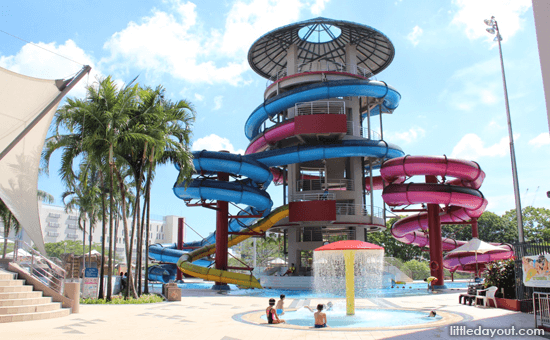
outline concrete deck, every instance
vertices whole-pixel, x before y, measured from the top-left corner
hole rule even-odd
[[[6,324],[0,326],[1,339],[95,339],[179,339],[248,340],[271,339],[408,339],[454,338],[450,334],[450,325],[462,325],[472,328],[480,326],[487,328],[534,328],[534,319],[531,315],[500,309],[458,305],[458,293],[438,294],[427,296],[415,296],[394,298],[360,299],[356,301],[357,307],[405,308],[426,311],[435,310],[452,315],[451,324],[412,329],[371,330],[293,329],[280,325],[255,324],[247,319],[246,315],[258,314],[264,311],[267,306],[267,298],[224,295],[208,290],[183,290],[182,302],[166,302],[154,304],[132,305],[81,305],[79,314],[74,314],[63,318]],[[305,303],[314,306],[328,301],[313,299],[309,300],[288,298],[284,306],[301,306]],[[509,336],[508,339],[543,339],[536,336]],[[489,336],[462,336],[463,339],[487,339]]]

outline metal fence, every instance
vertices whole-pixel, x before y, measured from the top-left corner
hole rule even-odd
[[[534,292],[533,295],[533,312],[535,320],[535,328],[538,328],[540,326],[550,328],[550,293],[542,293]]]
[[[522,243],[514,244],[515,274],[516,299],[520,300],[521,304],[521,312],[532,313],[533,311],[533,299],[534,293],[550,293],[550,288],[532,287],[524,286],[523,281],[522,258],[526,256],[532,256],[539,255],[543,253],[550,253],[550,244],[537,242],[528,242]]]

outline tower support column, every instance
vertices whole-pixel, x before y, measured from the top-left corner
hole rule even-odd
[[[445,288],[443,272],[443,263],[442,245],[440,216],[439,215],[440,209],[438,204],[428,204],[428,222],[429,236],[430,258],[430,269],[431,275],[437,278],[436,283],[432,282],[432,287],[435,289],[440,289]],[[434,176],[426,176],[426,183],[438,183],[437,178]]]
[[[228,202],[217,200],[216,227],[216,241],[215,264],[215,268],[219,270],[227,270],[228,264]],[[229,290],[229,286],[225,283],[220,282],[216,282],[212,288],[216,290]],[[217,173],[219,181],[229,181],[229,174],[221,172]]]

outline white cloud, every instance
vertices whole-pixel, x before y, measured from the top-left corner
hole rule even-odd
[[[0,66],[14,72],[33,77],[49,79],[67,79],[75,75],[83,66],[66,59],[61,56],[92,67],[90,75],[84,78],[73,88],[69,94],[70,97],[83,97],[85,94],[85,86],[87,82],[93,83],[97,77],[101,77],[101,73],[97,67],[92,57],[86,54],[84,50],[77,46],[75,42],[69,39],[63,44],[56,44],[55,42],[47,43],[40,42],[36,43],[37,46],[28,43],[21,48],[17,54],[9,56],[0,56]]]
[[[305,6],[298,0],[253,0],[249,2],[239,1],[233,3],[227,15],[223,31],[215,29],[206,30],[198,15],[195,4],[189,1],[177,0],[169,0],[165,2],[172,6],[171,10],[165,11],[154,9],[151,15],[143,18],[137,22],[130,22],[127,27],[111,36],[104,46],[112,55],[103,61],[111,65],[111,70],[127,70],[131,66],[146,71],[148,76],[155,77],[164,74],[193,83],[228,83],[235,86],[245,83],[242,74],[250,69],[246,57],[249,47],[260,35],[278,27],[298,20],[300,12]]]
[[[305,5],[299,0],[253,0],[247,3],[240,1],[236,1],[233,5],[228,14],[225,25],[225,30],[222,35],[221,52],[228,55],[245,57],[248,50],[254,41],[261,35],[281,26],[289,24],[298,20],[300,12]]]
[[[242,149],[236,150],[235,149],[229,140],[229,139],[221,137],[215,134],[211,134],[211,135],[198,139],[193,143],[192,148],[193,151],[207,150],[212,151],[220,151],[224,150],[234,154],[244,154],[245,150]]]
[[[223,102],[223,96],[216,96],[214,99],[214,106],[213,110],[215,111],[221,109]]]
[[[469,133],[464,136],[453,149],[450,157],[476,161],[483,157],[501,157],[507,155],[509,152],[509,137],[503,137],[498,143],[485,147],[485,142],[477,135],[473,133]],[[518,139],[520,135],[515,135],[514,139]]]
[[[499,25],[499,27],[502,31],[502,35],[504,40],[513,36],[518,30],[522,29],[524,21],[522,15],[526,13],[531,6],[531,0],[453,0],[453,4],[459,9],[455,12],[451,23],[464,28],[466,34],[469,39],[485,38],[492,43],[494,37],[485,31],[487,27],[482,20],[489,19],[494,15]]]
[[[174,7],[175,13],[169,13],[154,9],[152,16],[142,18],[140,23],[130,22],[125,29],[112,35],[104,46],[112,55],[103,62],[110,63],[112,69],[127,69],[129,64],[145,71],[152,75],[163,73],[169,74],[176,78],[188,81],[192,83],[214,83],[225,82],[236,86],[243,81],[241,74],[249,68],[245,59],[238,62],[230,61],[226,62],[219,66],[214,62],[211,54],[214,50],[209,45],[209,34],[203,31],[197,21],[196,4],[174,0],[170,2]]]
[[[528,142],[529,145],[533,145],[534,147],[539,148],[546,145],[550,145],[550,134],[546,132],[542,133]]]
[[[322,13],[322,12],[325,8],[326,3],[327,3],[331,0],[315,0],[312,4],[308,4],[310,5],[310,10],[313,15],[318,15]]]
[[[491,59],[459,70],[453,74],[447,83],[447,88],[441,93],[440,100],[447,102],[452,106],[457,109],[465,111],[470,111],[475,108],[478,109],[481,105],[486,106],[492,106],[497,103],[502,99],[502,83],[499,77],[500,67],[499,61],[495,59]]]
[[[410,129],[404,132],[397,132],[390,133],[388,134],[392,137],[388,138],[388,140],[400,140],[407,144],[411,143],[418,140],[419,139],[423,138],[425,135],[425,131],[423,128],[419,127],[411,127]]]
[[[204,96],[200,94],[196,93],[195,92],[194,97],[197,101],[202,101],[204,100]]]
[[[423,33],[423,31],[418,25],[413,28],[413,30],[407,35],[407,39],[414,45],[412,46],[417,46],[419,42],[419,40]]]

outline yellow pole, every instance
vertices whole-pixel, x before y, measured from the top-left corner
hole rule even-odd
[[[345,269],[346,291],[346,315],[355,315],[355,304],[354,281],[354,264],[355,250],[344,250],[345,264]]]

